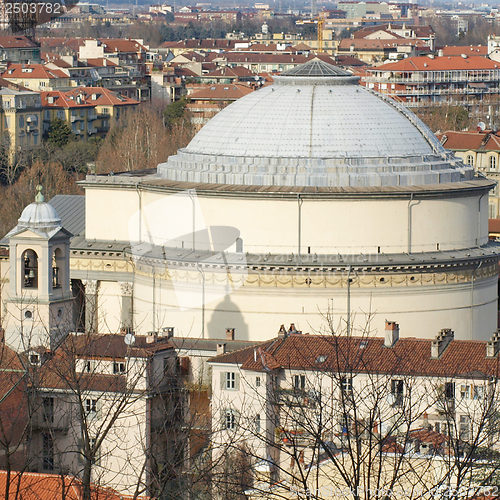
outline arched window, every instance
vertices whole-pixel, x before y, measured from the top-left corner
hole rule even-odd
[[[490,170],[495,170],[496,168],[496,157],[494,156],[490,156],[489,160],[489,164]]]
[[[474,159],[472,155],[467,155],[466,161],[467,165],[472,166],[474,166]]]
[[[242,238],[238,237],[236,240],[236,252],[241,253],[243,252],[243,242]]]
[[[63,253],[60,248],[56,248],[53,253],[52,266],[52,289],[56,289],[61,287],[61,281],[63,265]]]
[[[22,265],[23,287],[26,288],[38,288],[38,258],[36,252],[30,249],[23,251],[22,258]]]

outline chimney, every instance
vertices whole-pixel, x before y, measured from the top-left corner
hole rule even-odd
[[[288,331],[288,334],[294,334],[299,333],[296,329],[295,324],[293,323],[291,323]]]
[[[234,340],[235,338],[235,328],[226,328],[226,340]]]
[[[283,324],[280,327],[278,334],[278,337],[283,338],[287,336],[287,332],[286,329]]]
[[[489,358],[493,358],[497,356],[499,352],[500,344],[500,333],[498,329],[492,336],[490,340],[487,342],[486,349],[486,357]]]
[[[224,354],[226,353],[226,344],[224,343],[218,343],[217,346],[217,355]]]
[[[454,332],[450,329],[442,329],[437,336],[435,340],[432,341],[431,346],[431,359],[439,359],[444,351],[452,340],[454,339]]]
[[[157,341],[157,333],[155,332],[148,332],[147,336],[146,337],[146,343],[151,344],[149,343],[153,343]]]
[[[385,330],[384,347],[392,348],[399,339],[399,324],[393,321],[385,320]]]

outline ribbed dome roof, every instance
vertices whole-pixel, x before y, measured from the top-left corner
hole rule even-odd
[[[44,197],[41,193],[42,186],[37,186],[37,194],[34,202],[25,207],[18,221],[18,227],[22,227],[40,229],[40,228],[49,229],[56,228],[61,226],[61,221],[54,207],[44,201]]]
[[[401,105],[359,85],[357,77],[318,59],[314,59],[275,78],[274,84],[247,95],[224,109],[208,122],[187,146],[158,167],[159,176],[178,181],[229,184],[290,186],[369,186],[430,184],[468,179],[473,176],[473,169],[452,158],[444,149],[431,131],[416,116]]]

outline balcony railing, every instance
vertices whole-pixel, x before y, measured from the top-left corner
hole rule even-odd
[[[47,430],[56,431],[67,432],[70,426],[70,416],[68,413],[51,415],[40,411],[35,413],[32,417],[32,426],[33,430]]]

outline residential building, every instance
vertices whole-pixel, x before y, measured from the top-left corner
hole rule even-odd
[[[372,64],[381,63],[388,60],[394,60],[417,56],[428,53],[432,50],[424,40],[398,37],[393,39],[354,38],[341,40],[337,49],[338,55],[350,55],[358,58],[367,63]]]
[[[187,92],[188,103],[186,107],[191,114],[191,122],[200,128],[218,113],[228,105],[240,98],[254,91],[256,87],[252,87],[247,84],[240,83],[222,84],[193,84],[187,86],[188,94]]]
[[[474,167],[476,171],[490,179],[496,183],[494,188],[489,192],[489,219],[500,218],[500,194],[499,190],[500,174],[500,135],[498,132],[486,130],[479,130],[477,131],[446,131],[438,135],[438,137],[445,148],[450,150],[465,163]]]
[[[304,334],[291,325],[288,330],[281,326],[278,336],[266,342],[214,357],[208,362],[212,369],[212,447],[214,460],[227,460],[234,468],[238,462],[230,461],[233,454],[243,449],[245,460],[243,469],[255,471],[253,492],[251,480],[248,489],[250,498],[296,498],[295,494],[321,487],[323,497],[336,498],[335,492],[354,486],[356,476],[364,489],[374,469],[381,472],[376,482],[378,490],[390,488],[397,498],[404,498],[409,486],[423,492],[422,498],[431,498],[430,491],[446,480],[454,487],[494,486],[487,480],[481,483],[479,471],[484,464],[481,447],[498,450],[498,429],[493,421],[500,402],[498,384],[500,339],[496,332],[488,342],[457,341],[451,330],[442,330],[434,340],[399,338],[399,324],[387,321],[384,337]],[[459,456],[468,443],[471,447],[471,459],[465,467],[448,458]]]
[[[80,87],[72,90],[44,92],[41,93],[43,113],[43,124],[44,134],[48,131],[51,121],[58,118],[67,122],[78,139],[83,140],[93,136],[104,136],[112,126],[122,120],[139,105],[139,102],[102,87]]]
[[[10,84],[4,81],[9,86],[2,86],[0,89],[0,100],[1,104],[0,113],[0,132],[2,145],[7,148],[10,160],[13,159],[17,151],[39,145],[41,143],[42,129],[42,108],[40,94],[29,90],[17,90],[15,85]]]
[[[410,57],[394,63],[389,63],[373,68],[367,69],[368,75],[362,78],[362,83],[368,87],[403,102],[408,106],[422,106],[438,104],[453,104],[474,105],[488,100],[497,98],[500,94],[500,63],[491,60],[486,57],[465,54],[461,56],[432,56]]]
[[[36,64],[41,63],[40,49],[40,45],[25,36],[19,35],[4,35],[0,37],[0,61],[21,64]]]
[[[42,64],[8,64],[6,71],[0,76],[6,80],[23,86],[34,91],[44,91],[69,89],[71,85],[69,73],[63,69],[52,69]]]

